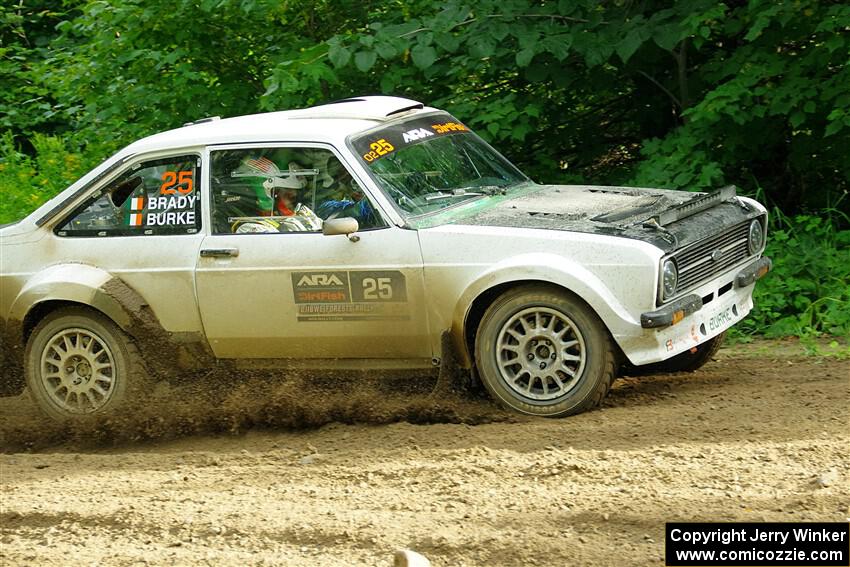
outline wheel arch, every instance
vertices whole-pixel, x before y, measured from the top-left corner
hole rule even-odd
[[[125,331],[131,323],[130,315],[119,301],[104,290],[107,283],[115,279],[112,275],[98,268],[83,264],[61,264],[48,267],[34,275],[23,287],[13,301],[8,316],[5,335],[3,339],[4,351],[3,363],[4,379],[0,385],[0,396],[18,395],[24,388],[23,364],[26,344],[32,332],[41,320],[57,309],[67,306],[82,306],[98,312],[112,321]]]
[[[12,303],[5,340],[9,346],[5,364],[9,378],[0,385],[0,395],[16,395],[23,387],[23,371],[25,348],[30,335],[42,319],[58,308],[71,305],[85,307],[99,313],[114,323],[135,341],[151,371],[163,378],[185,369],[196,369],[209,366],[215,361],[204,337],[199,333],[187,334],[178,341],[174,334],[166,331],[144,298],[120,278],[94,266],[82,264],[63,264],[47,268],[30,279]],[[174,356],[161,356],[169,352]]]
[[[26,345],[33,331],[42,320],[57,310],[69,307],[79,307],[88,309],[94,311],[107,318],[115,322],[114,318],[103,311],[91,305],[76,301],[60,299],[50,299],[39,302],[33,305],[24,318],[21,327],[22,336],[20,338],[22,345]]]
[[[611,337],[615,337],[618,329],[625,325],[633,325],[637,323],[599,278],[582,266],[566,261],[563,257],[546,254],[535,254],[497,265],[470,284],[462,295],[455,308],[452,327],[459,364],[467,369],[473,366],[474,339],[481,319],[489,306],[502,294],[519,286],[531,284],[548,285],[570,294],[585,304],[600,320]],[[612,340],[615,349],[619,350],[616,340]]]
[[[82,264],[66,264],[48,268],[37,274],[24,286],[12,304],[9,320],[21,321],[19,341],[26,342],[31,332],[41,319],[57,308],[67,305],[78,305],[90,308],[101,313],[125,331],[130,325],[132,319],[126,308],[117,298],[106,291],[107,285],[116,278],[100,268]]]

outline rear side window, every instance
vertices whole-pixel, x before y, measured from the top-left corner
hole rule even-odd
[[[200,158],[196,155],[185,155],[138,163],[107,185],[73,212],[56,232],[60,236],[120,236],[194,234],[201,228],[200,189]]]

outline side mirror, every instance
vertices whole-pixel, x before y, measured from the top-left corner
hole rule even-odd
[[[325,220],[322,229],[322,233],[327,236],[338,235],[347,235],[352,242],[357,242],[360,238],[353,233],[359,231],[359,224],[357,220],[353,218],[346,217],[344,218],[336,218]]]

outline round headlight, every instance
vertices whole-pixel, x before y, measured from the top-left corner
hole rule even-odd
[[[762,247],[764,243],[764,231],[759,220],[755,220],[751,222],[749,229],[748,242],[749,252],[753,254],[757,253]]]
[[[662,267],[662,300],[666,300],[674,295],[676,291],[678,280],[678,271],[675,262],[671,260],[666,260]]]

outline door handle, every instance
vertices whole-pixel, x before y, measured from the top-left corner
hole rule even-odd
[[[217,249],[203,249],[199,252],[201,257],[236,257],[240,254],[238,248],[219,248]]]

